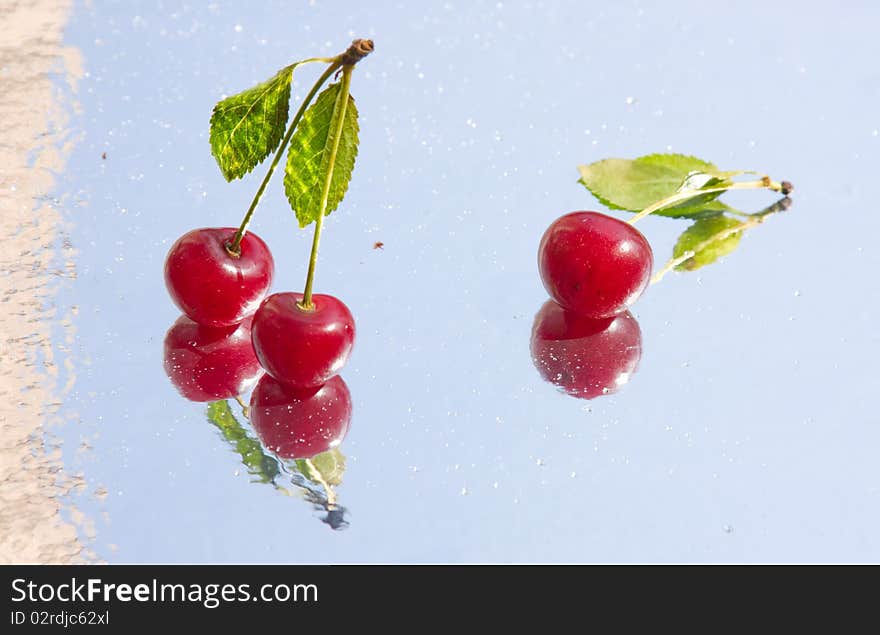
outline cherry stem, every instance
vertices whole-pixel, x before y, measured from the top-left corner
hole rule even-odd
[[[357,39],[342,53],[332,58],[311,58],[299,63],[320,62],[327,62],[329,66],[319,78],[303,100],[298,111],[291,122],[266,174],[257,191],[243,220],[232,241],[225,245],[227,252],[234,257],[240,256],[241,243],[254,212],[298,124],[312,100],[325,82],[336,72],[341,68],[351,68],[361,60],[373,51],[373,40]]]
[[[335,492],[314,464],[311,459],[305,459],[304,462],[311,473],[312,479],[320,484],[325,489],[326,503],[326,509],[331,510],[336,508],[336,496]]]
[[[315,222],[315,228],[303,298],[298,304],[302,310],[313,311],[312,296],[312,291],[324,218],[328,202],[338,150],[343,132],[345,121],[345,116],[348,103],[353,65],[343,65],[341,85],[334,107],[333,117],[336,123],[336,129],[331,131],[332,137],[328,166],[323,187],[321,202],[318,216]]]
[[[312,100],[322,85],[339,69],[341,62],[333,61],[316,82],[304,99],[287,130],[283,139],[273,158],[272,162],[256,193],[244,218],[232,241],[226,245],[228,253],[237,258],[240,254],[240,245],[256,208],[298,124]]]
[[[235,395],[235,399],[241,407],[242,413],[245,418],[249,420],[249,407],[246,402],[245,403],[240,395]]]
[[[661,209],[671,206],[702,195],[713,193],[721,193],[732,190],[767,189],[788,195],[793,189],[791,183],[784,181],[780,183],[772,181],[769,177],[765,176],[755,181],[739,182],[719,187],[699,189],[690,189],[678,192],[647,207],[628,220],[628,224],[634,224],[646,216]]]
[[[668,261],[661,270],[652,276],[650,282],[651,286],[661,281],[666,274],[693,257],[699,252],[715,242],[724,240],[733,235],[747,230],[762,224],[771,215],[789,209],[792,200],[786,196],[759,212],[752,214],[744,214],[748,219],[738,226],[727,229],[698,244],[692,249],[686,251],[679,256]]]

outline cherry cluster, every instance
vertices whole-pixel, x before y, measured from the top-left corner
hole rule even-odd
[[[542,376],[573,396],[589,399],[616,391],[636,370],[641,354],[641,334],[638,324],[628,309],[642,294],[649,283],[653,262],[652,249],[643,234],[630,224],[594,211],[577,211],[565,215],[553,222],[542,237],[538,253],[539,272],[543,283],[551,298],[536,315],[531,338],[532,359]]]
[[[184,314],[171,328],[165,338],[165,372],[185,397],[198,402],[236,397],[265,446],[282,458],[306,459],[338,446],[347,432],[351,416],[351,399],[347,386],[338,374],[350,357],[355,337],[354,317],[344,303],[333,296],[311,293],[324,217],[338,207],[344,195],[357,152],[357,111],[349,91],[353,67],[373,51],[373,41],[357,38],[343,53],[331,58],[311,58],[288,65],[266,82],[220,101],[212,113],[210,128],[211,151],[227,181],[241,178],[274,152],[267,172],[238,228],[205,228],[189,231],[173,244],[164,263],[165,282],[172,299]],[[266,243],[247,228],[282,155],[289,146],[284,189],[302,228],[314,222],[315,227],[306,285],[302,294],[285,292],[268,295],[274,272],[274,260]],[[282,123],[287,120],[293,69],[301,65],[318,62],[327,64],[284,132]],[[324,83],[340,74],[342,79],[317,95]],[[248,406],[240,396],[253,387]]]
[[[183,313],[165,337],[165,369],[182,396],[197,402],[237,397],[253,388],[249,406],[251,423],[265,445],[282,458],[308,458],[338,445],[347,433],[352,411],[349,390],[338,374],[350,356],[355,338],[354,318],[344,303],[332,296],[315,294],[306,306],[300,293],[268,293],[274,275],[274,261],[266,243],[251,231],[243,236],[237,250],[230,249],[236,228],[206,228],[189,231],[172,245],[165,262],[165,282],[172,299]]]

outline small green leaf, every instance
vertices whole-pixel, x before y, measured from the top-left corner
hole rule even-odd
[[[263,452],[260,442],[249,435],[234,416],[227,400],[212,401],[208,406],[207,415],[209,422],[216,426],[224,437],[241,457],[249,473],[257,477],[260,482],[269,483],[273,482],[280,473],[281,469],[277,460]]]
[[[684,257],[688,251],[695,254],[677,265],[676,270],[695,270],[713,263],[722,257],[732,252],[738,245],[744,232],[734,230],[743,226],[742,221],[726,216],[718,216],[698,220],[682,233],[673,250],[673,258],[678,259]]]
[[[313,481],[317,481],[319,477],[324,480],[328,485],[335,486],[341,484],[346,465],[344,456],[339,449],[335,448],[317,455],[310,460],[311,465],[318,471],[318,474],[313,474],[313,470],[309,467],[309,462],[301,459],[296,461],[297,469],[307,478]]]
[[[284,187],[290,204],[302,228],[317,220],[321,213],[321,202],[325,181],[331,168],[330,161],[338,119],[343,110],[341,102],[341,83],[337,82],[324,90],[303,116],[291,140],[285,172]],[[331,181],[325,214],[328,215],[338,207],[346,192],[354,167],[358,146],[358,133],[357,110],[353,99],[349,95],[347,105],[344,109],[344,121]]]
[[[684,189],[701,189],[726,183],[736,172],[721,172],[713,164],[691,156],[676,154],[653,154],[633,159],[607,159],[590,164],[579,166],[580,180],[600,202],[610,208],[637,212]],[[721,193],[711,193],[685,202],[678,206],[659,210],[654,214],[673,217],[692,217],[710,201],[715,199]]]
[[[210,139],[211,151],[227,181],[231,181],[247,174],[277,148],[284,134],[288,115],[291,80],[295,63],[279,71],[273,78],[254,87],[220,101],[214,108],[210,122]]]

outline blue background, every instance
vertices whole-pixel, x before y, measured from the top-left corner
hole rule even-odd
[[[880,155],[880,8],[874,3],[773,3],[507,2],[269,2],[251,3],[99,2],[76,5],[65,38],[83,52],[87,74],[80,84],[75,128],[83,135],[60,182],[79,276],[62,287],[59,303],[77,307],[74,388],[63,409],[75,421],[61,429],[66,469],[84,474],[88,493],[104,486],[107,498],[79,495],[74,503],[96,522],[95,553],[111,562],[838,561],[880,560],[880,487],[877,353],[880,349],[877,236],[880,226],[873,192]],[[356,68],[352,89],[360,110],[361,146],[349,194],[326,224],[315,290],[340,296],[355,314],[359,332],[355,353],[344,372],[356,410],[343,451],[349,461],[339,496],[352,526],[332,532],[310,505],[250,481],[237,456],[205,418],[205,407],[180,399],[162,370],[162,338],[178,314],[165,292],[161,266],[172,241],[193,227],[237,225],[264,171],[227,185],[209,153],[207,121],[215,101],[264,80],[293,60],[343,51],[353,36],[374,38],[376,52]],[[734,254],[698,272],[669,275],[633,308],[644,337],[640,369],[618,393],[589,401],[570,398],[541,380],[529,356],[532,319],[546,298],[536,271],[536,246],[548,223],[568,210],[603,209],[577,181],[577,164],[668,151],[698,155],[726,169],[755,169],[795,183],[794,206],[748,234]],[[301,290],[311,234],[298,229],[276,174],[251,226],[273,249],[277,271],[273,290]],[[640,224],[662,264],[687,222],[650,217]],[[775,200],[769,193],[726,196],[727,201],[754,212]],[[295,72],[294,99],[303,97],[320,70],[312,65]],[[93,449],[75,452],[84,437]]]

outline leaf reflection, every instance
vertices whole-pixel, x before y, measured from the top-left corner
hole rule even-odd
[[[666,274],[673,270],[680,271],[693,271],[714,263],[733,252],[738,246],[745,232],[763,224],[770,216],[789,209],[793,202],[787,195],[761,211],[751,214],[746,214],[730,208],[723,214],[699,218],[682,233],[673,249],[672,258],[652,277],[651,285],[661,281]]]
[[[287,495],[303,498],[317,510],[325,512],[321,520],[335,530],[347,528],[350,524],[346,518],[347,509],[338,504],[335,489],[341,483],[345,468],[345,457],[337,447],[309,459],[282,460],[265,451],[260,441],[241,424],[234,414],[227,400],[219,400],[209,404],[207,414],[208,421],[219,429],[223,437],[240,457],[249,474],[255,477],[255,482],[270,484],[277,490]],[[248,418],[248,411],[241,400],[243,417]]]

